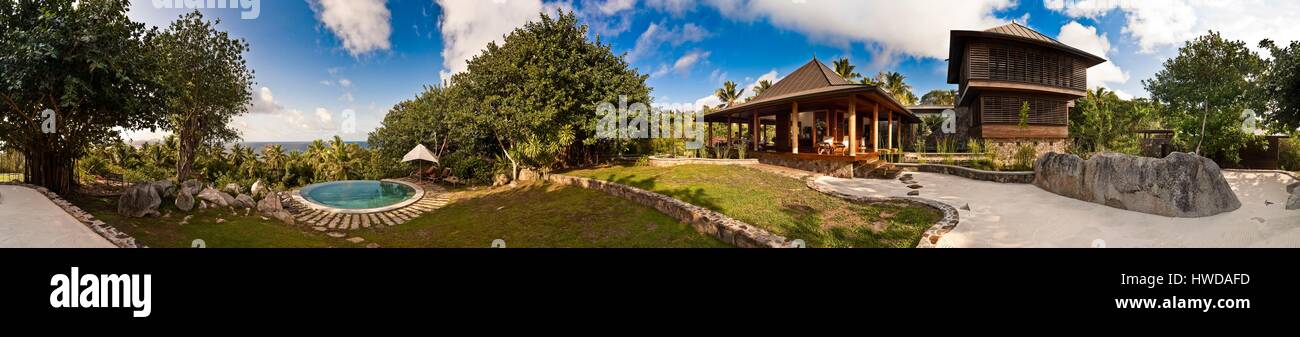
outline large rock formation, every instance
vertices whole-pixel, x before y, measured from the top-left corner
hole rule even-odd
[[[195,205],[195,199],[192,193],[189,193],[187,189],[181,188],[178,192],[176,197],[174,201],[174,204],[179,210],[188,212],[194,209]]]
[[[229,192],[231,194],[237,194],[241,193],[242,189],[242,187],[237,183],[228,183],[223,187],[221,191],[225,192]]]
[[[198,194],[197,197],[202,200],[209,202],[215,207],[234,207],[235,203],[235,198],[223,192],[219,191],[212,187],[208,187]]]
[[[1035,166],[1035,185],[1050,192],[1073,198],[1138,212],[1174,217],[1203,217],[1236,210],[1241,207],[1241,203],[1222,174],[1217,164],[1207,158],[1185,153],[1173,153],[1164,159],[1148,158],[1111,153],[1099,154],[1085,161],[1074,155],[1051,152],[1038,159]]]
[[[262,179],[258,179],[255,183],[253,183],[250,189],[251,196],[254,198],[258,198],[262,197],[265,192],[267,192],[267,188],[266,183]]]
[[[151,183],[139,183],[128,188],[125,192],[119,199],[117,211],[123,216],[139,218],[149,216],[159,216],[158,208],[161,204],[162,200],[157,191]]]
[[[199,181],[195,179],[190,179],[183,182],[180,189],[182,192],[187,193],[192,196],[198,195],[203,189],[203,184]]]
[[[284,209],[278,193],[271,191],[267,191],[266,197],[261,200],[257,205],[258,211],[267,216],[275,218],[287,224],[291,225],[295,225],[295,219],[291,213]]]
[[[1288,186],[1288,190],[1289,196],[1285,206],[1285,210],[1296,210],[1300,209],[1300,188],[1296,188],[1292,185]]]
[[[175,185],[171,182],[166,180],[156,181],[151,183],[152,187],[156,190],[160,197],[173,197],[177,189]]]
[[[252,209],[257,207],[257,203],[251,196],[244,194],[240,194],[235,197],[235,203],[232,205],[237,208]]]

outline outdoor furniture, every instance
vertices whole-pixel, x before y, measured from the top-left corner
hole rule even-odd
[[[438,158],[434,155],[422,144],[417,144],[414,148],[403,157],[402,162],[407,162],[420,160],[430,162],[437,165],[439,162]],[[423,180],[423,170],[420,170],[421,176],[419,179]],[[432,169],[433,165],[429,168]]]

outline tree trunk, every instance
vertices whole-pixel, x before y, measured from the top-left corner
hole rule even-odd
[[[33,151],[29,149],[23,153],[26,158],[26,169],[27,175],[25,179],[28,183],[44,187],[63,196],[72,191],[74,186],[73,176],[75,165],[73,159],[42,151]]]
[[[195,147],[191,142],[184,139],[179,139],[177,163],[177,184],[187,181],[191,177],[193,164]]]

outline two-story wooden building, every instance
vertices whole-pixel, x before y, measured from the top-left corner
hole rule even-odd
[[[1067,45],[1015,22],[983,31],[951,31],[948,83],[959,85],[956,109],[958,116],[958,137],[985,139],[991,149],[1003,156],[1025,145],[1035,146],[1039,154],[1051,151],[1064,152],[1069,140],[1068,125],[1069,115],[1076,99],[1086,96],[1087,85],[1087,69],[1106,61],[1100,57]],[[1020,111],[1026,108],[1028,113],[1022,116]]]

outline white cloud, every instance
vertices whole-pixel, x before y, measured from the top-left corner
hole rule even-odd
[[[312,4],[312,8],[317,14],[318,19],[343,42],[344,47],[353,56],[363,55],[369,52],[386,50],[390,49],[391,21],[391,15],[384,0],[316,0]]]
[[[649,27],[639,36],[634,47],[627,55],[627,61],[634,62],[653,55],[662,45],[668,44],[674,48],[686,43],[703,41],[710,33],[706,29],[700,26],[690,23],[675,27],[666,27],[666,23],[651,23]]]
[[[349,81],[351,80],[344,78],[346,79],[342,79],[338,80],[338,83],[341,87],[346,88],[350,87],[352,85],[352,81]]]
[[[1221,32],[1225,38],[1245,41],[1248,46],[1255,48],[1260,40],[1267,38],[1277,41],[1300,40],[1300,29],[1296,29],[1292,18],[1300,16],[1300,2],[1292,1],[1248,0],[1222,1],[1202,0],[1045,0],[1046,7],[1073,17],[1097,18],[1116,13],[1122,13],[1127,16],[1123,32],[1133,38],[1143,53],[1152,53],[1163,47],[1179,47],[1186,41],[1212,30]]]
[[[274,96],[271,89],[267,87],[261,87],[254,96],[248,111],[255,114],[275,114],[283,111],[284,107],[275,101]]]
[[[1094,27],[1081,24],[1075,20],[1062,26],[1058,37],[1058,41],[1092,54],[1106,58],[1114,52],[1108,38]],[[1127,83],[1130,78],[1129,74],[1111,60],[1088,69],[1088,81],[1087,85],[1089,88],[1104,87],[1111,88],[1118,85]]]
[[[486,1],[482,0],[435,0],[443,10],[440,20],[440,27],[444,48],[442,52],[444,70],[440,72],[441,78],[446,81],[453,75],[467,70],[466,62],[478,54],[491,42],[501,43],[502,37],[531,20],[536,20],[539,13],[552,13],[558,9],[570,7],[565,3],[545,5],[539,0]]]
[[[647,0],[646,3],[648,7],[669,13],[676,17],[681,17],[688,12],[692,11],[695,7],[695,0]]]
[[[333,122],[333,115],[327,108],[319,107],[315,109],[314,113],[317,118],[322,125],[327,125]]]
[[[635,6],[637,0],[609,0],[598,6],[601,13],[606,15],[610,15],[631,9]]]
[[[746,87],[746,91],[745,96],[748,97],[755,96],[757,84],[765,80],[770,81],[774,84],[782,78],[778,78],[778,72],[774,69],[760,76],[756,79],[750,85]]]
[[[679,58],[673,65],[673,71],[680,74],[689,73],[697,63],[706,62],[711,53],[707,51],[692,51]]]
[[[769,0],[708,0],[707,3],[715,8],[724,16],[735,20],[752,21],[765,19],[777,27],[796,30],[812,38],[839,44],[865,42],[877,44],[886,52],[942,59],[947,57],[950,30],[982,30],[1002,24],[1008,21],[995,16],[996,11],[1008,8],[1015,3],[1011,0],[970,0],[958,1],[924,0],[899,1],[893,0],[833,0],[811,1]]]
[[[345,92],[341,97],[340,95],[339,100],[351,103],[355,101],[355,99],[352,93],[350,92]]]
[[[694,104],[696,109],[701,110],[706,107],[716,107],[724,103],[715,95],[710,95],[696,100]]]
[[[754,96],[755,87],[757,86],[759,82],[766,80],[770,81],[774,84],[782,79],[777,71],[774,69],[761,75],[751,83],[742,87],[745,91],[741,98],[746,98]],[[710,107],[716,107],[724,103],[712,93],[711,95],[697,99],[694,103],[695,109],[702,109],[707,106]],[[718,80],[721,82],[726,82],[726,73],[722,71],[721,76]],[[715,71],[714,73],[719,73],[719,71]]]

